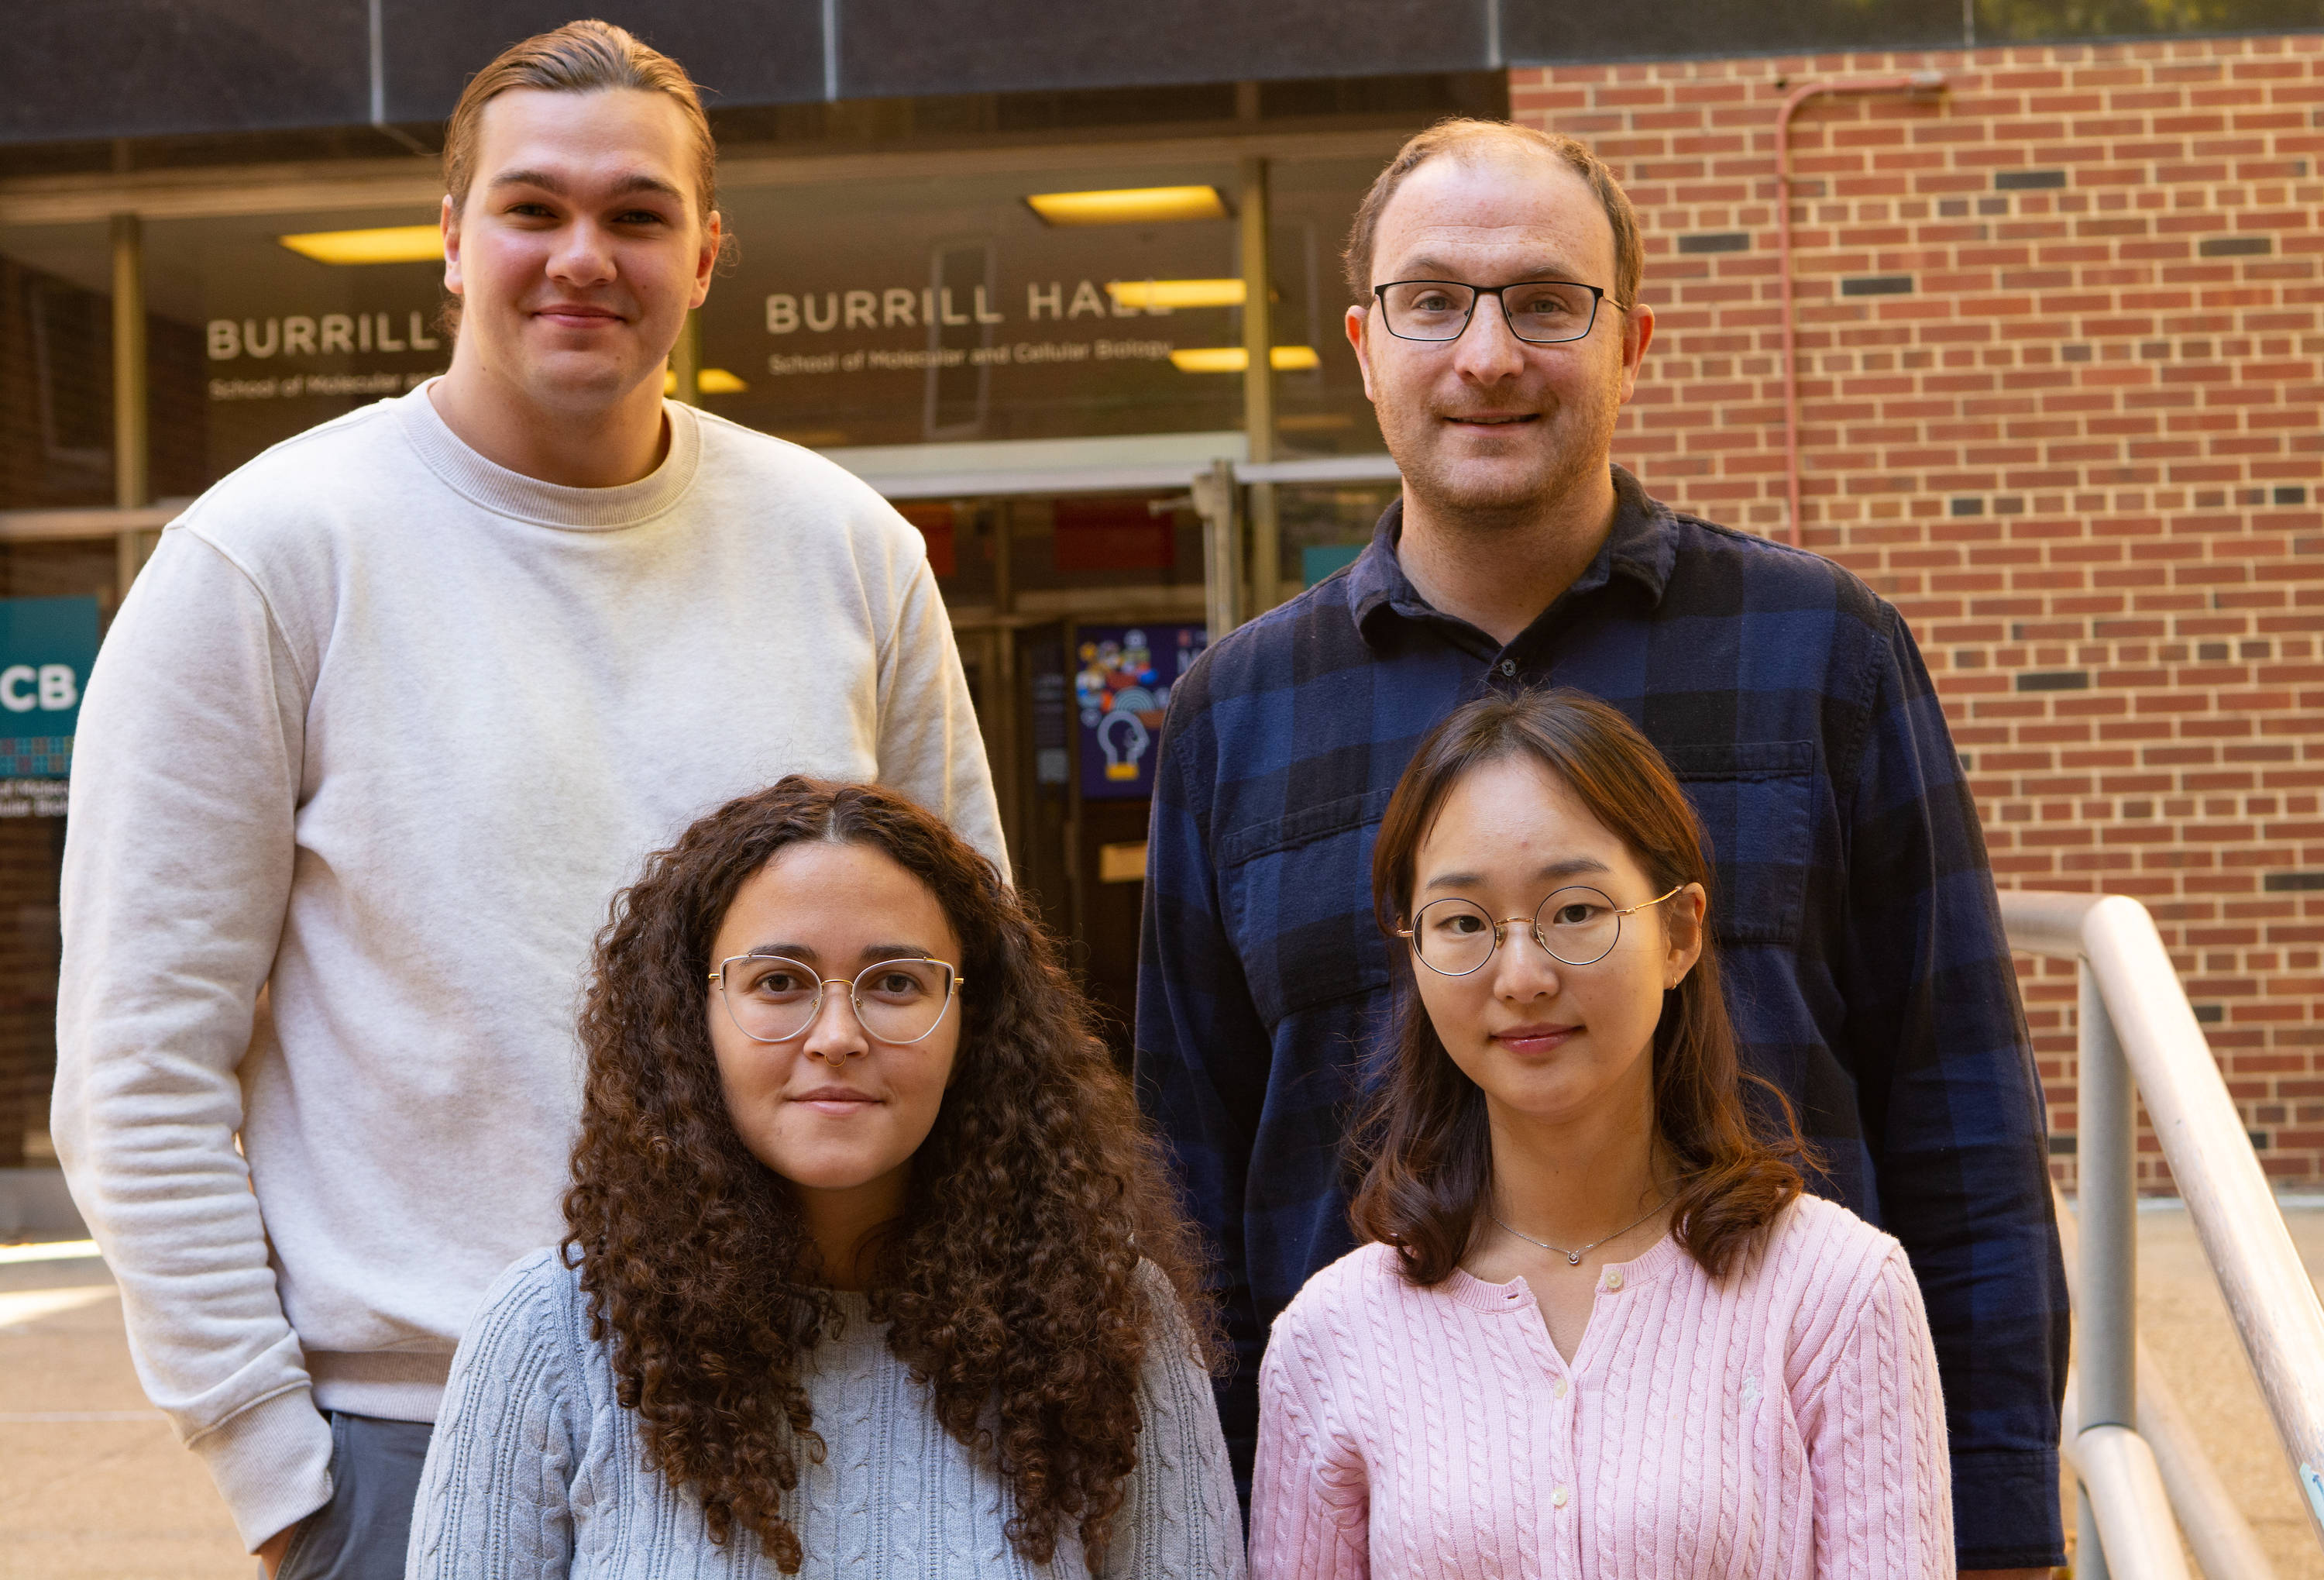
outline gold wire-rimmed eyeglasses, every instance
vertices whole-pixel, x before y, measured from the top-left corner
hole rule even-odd
[[[1410,941],[1416,958],[1440,975],[1461,977],[1480,969],[1501,946],[1508,927],[1526,923],[1534,940],[1552,958],[1570,966],[1587,966],[1605,958],[1618,943],[1623,918],[1666,901],[1686,887],[1681,882],[1662,895],[1629,907],[1617,908],[1602,892],[1585,886],[1569,886],[1552,892],[1531,916],[1496,919],[1473,901],[1450,897],[1421,906],[1411,927],[1392,929]]]
[[[852,979],[823,979],[816,970],[796,959],[771,954],[745,954],[725,958],[707,975],[737,1030],[754,1041],[777,1044],[800,1036],[813,1025],[823,1006],[827,986],[846,988],[855,1015],[867,1035],[892,1046],[914,1044],[935,1032],[964,983],[953,965],[929,957],[891,958],[872,963]]]

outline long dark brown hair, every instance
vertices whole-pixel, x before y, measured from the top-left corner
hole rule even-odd
[[[1148,1310],[1136,1271],[1141,1256],[1159,1266],[1187,1311],[1205,1362],[1217,1354],[1187,1229],[1132,1099],[1047,937],[992,866],[938,820],[894,793],[791,777],[709,814],[650,861],[598,938],[580,1030],[587,1062],[581,1131],[563,1211],[598,1340],[608,1341],[620,1402],[639,1415],[650,1465],[700,1497],[714,1540],[751,1529],[786,1575],[798,1570],[801,1545],[777,1505],[799,1483],[799,1455],[822,1456],[804,1383],[815,1345],[840,1322],[836,1301],[811,1280],[812,1244],[786,1184],[749,1150],[730,1121],[708,1031],[706,985],[715,938],[741,885],[789,844],[829,840],[881,851],[929,886],[964,949],[961,1038],[953,1078],[931,1132],[914,1155],[905,1213],[881,1241],[869,1291],[873,1319],[890,1322],[890,1346],[927,1387],[940,1424],[961,1444],[993,1454],[1015,1502],[1007,1537],[1030,1563],[1047,1563],[1068,1525],[1093,1554],[1102,1550],[1138,1453],[1137,1374],[1163,1314]]]
[[[1532,759],[1563,782],[1604,827],[1621,839],[1656,892],[1694,882],[1713,892],[1706,841],[1692,808],[1655,747],[1618,711],[1575,690],[1559,689],[1484,698],[1459,707],[1424,740],[1394,791],[1374,848],[1373,891],[1376,916],[1390,935],[1409,912],[1418,851],[1452,790],[1472,770],[1508,758]],[[1706,914],[1700,957],[1679,986],[1667,992],[1652,1042],[1654,1122],[1657,1141],[1680,1171],[1672,1219],[1675,1238],[1702,1268],[1721,1277],[1803,1187],[1801,1167],[1812,1164],[1781,1093],[1739,1068]],[[1393,1062],[1357,1133],[1364,1176],[1351,1207],[1359,1234],[1396,1247],[1406,1276],[1423,1288],[1443,1281],[1469,1252],[1489,1205],[1492,1171],[1485,1095],[1453,1061],[1418,1000],[1409,948],[1397,938],[1390,953],[1402,961],[1398,1036]],[[1755,1122],[1741,1095],[1747,1080],[1768,1100]]]

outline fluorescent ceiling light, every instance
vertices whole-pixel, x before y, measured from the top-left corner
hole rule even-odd
[[[1245,282],[1238,278],[1220,279],[1121,281],[1108,282],[1105,287],[1120,307],[1130,309],[1167,310],[1185,308],[1231,307],[1241,306],[1245,300]]]
[[[1243,347],[1207,347],[1172,351],[1169,358],[1176,368],[1186,373],[1241,373],[1248,367],[1248,355]],[[1274,371],[1302,371],[1316,367],[1320,362],[1316,352],[1310,346],[1277,346],[1270,349],[1269,365]]]
[[[1053,226],[1169,222],[1228,218],[1231,215],[1216,188],[1205,185],[1065,192],[1028,195],[1025,200],[1044,221]]]
[[[1241,347],[1213,347],[1174,350],[1170,355],[1171,364],[1182,373],[1235,373],[1244,371],[1248,365],[1247,352]]]
[[[711,367],[700,369],[696,376],[696,388],[699,394],[724,394],[743,393],[749,388],[747,382],[730,372],[721,368]],[[664,388],[665,396],[674,394],[677,389],[677,374],[674,369],[666,371]]]
[[[347,265],[437,261],[444,257],[439,226],[432,224],[280,236],[277,239],[285,247],[322,263]]]

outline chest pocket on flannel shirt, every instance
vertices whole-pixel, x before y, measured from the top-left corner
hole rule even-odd
[[[1800,938],[1808,872],[1813,859],[1816,809],[1828,794],[1812,741],[1665,746],[1663,753],[1704,826],[1716,867],[1718,892],[1712,896],[1714,932],[1723,944],[1790,946]]]
[[[1370,905],[1370,861],[1373,844],[1392,786],[1298,809],[1287,816],[1229,830],[1218,841],[1222,895],[1230,935],[1242,961],[1255,1007],[1270,1028],[1290,1014],[1340,998],[1376,992],[1389,983],[1387,952]]]

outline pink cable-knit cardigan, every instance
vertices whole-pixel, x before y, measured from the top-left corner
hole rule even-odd
[[[1934,1354],[1916,1283],[1899,1243],[1836,1205],[1804,1197],[1784,1211],[1760,1250],[1714,1281],[1668,1236],[1637,1260],[1600,1269],[1591,1320],[1572,1364],[1559,1356],[1525,1280],[1489,1285],[1462,1271],[1432,1290],[1406,1283],[1388,1246],[1367,1244],[1316,1275],[1277,1321],[1263,1365],[1250,1553],[1252,1580],[1316,1576],[1477,1577],[1950,1576],[1954,1562],[1946,1435]]]

